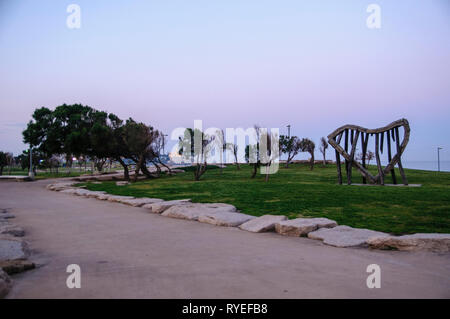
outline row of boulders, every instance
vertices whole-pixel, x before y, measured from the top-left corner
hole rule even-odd
[[[289,220],[284,216],[274,215],[265,215],[258,217],[247,215],[239,212],[233,205],[221,203],[193,203],[188,199],[166,201],[156,198],[138,198],[108,194],[102,191],[93,191],[73,187],[73,181],[48,185],[48,189],[70,194],[111,201],[133,206],[146,208],[151,212],[167,217],[197,221],[220,226],[238,227],[243,230],[254,232],[260,232],[275,231],[284,236],[306,237],[313,239],[320,240],[325,244],[337,247],[369,247],[377,249],[416,250],[426,250],[438,252],[450,252],[450,234],[418,234],[402,236],[394,236],[381,232],[366,229],[354,228],[347,226],[338,226],[335,221],[325,218],[300,218]]]
[[[35,264],[27,260],[29,253],[29,249],[27,243],[22,238],[25,234],[24,230],[11,222],[11,221],[15,216],[10,213],[8,209],[0,209],[0,299],[6,296],[12,286],[12,279],[8,276],[14,274],[35,268]]]
[[[117,172],[106,173],[94,174],[87,174],[72,178],[72,179],[80,182],[95,181],[123,181],[124,177],[123,171],[119,171]],[[182,173],[186,172],[182,169],[176,168],[171,168],[170,173],[172,176],[178,173]],[[140,175],[136,178],[139,180],[143,180],[148,178],[144,175]],[[150,168],[149,170],[151,173],[156,172],[156,168]],[[129,176],[131,177],[135,175],[135,171],[130,171]],[[163,167],[160,171],[167,171],[167,169]]]

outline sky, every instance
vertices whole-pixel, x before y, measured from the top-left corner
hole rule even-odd
[[[450,0],[345,1],[325,0],[163,0],[156,1],[64,0],[0,1],[0,150],[20,153],[25,147],[21,134],[35,108],[45,106],[52,109],[61,104],[80,103],[116,114],[124,119],[130,117],[151,125],[167,133],[178,127],[192,127],[195,120],[203,120],[203,127],[247,128],[257,124],[263,127],[279,128],[281,134],[287,134],[286,125],[291,124],[291,135],[312,138],[318,145],[321,136],[326,136],[342,124],[355,124],[370,128],[380,127],[400,118],[407,118],[411,126],[411,137],[404,156],[406,160],[436,160],[436,147],[443,147],[440,160],[450,160],[449,124],[450,112]],[[373,2],[381,7],[381,29],[369,29],[366,24],[369,14],[365,9]],[[76,3],[81,9],[81,29],[67,28],[67,6]],[[327,157],[333,158],[334,154],[329,149]]]

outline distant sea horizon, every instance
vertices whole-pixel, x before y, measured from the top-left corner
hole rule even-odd
[[[413,169],[425,170],[432,171],[438,171],[438,162],[436,161],[402,161],[402,162],[404,168]],[[450,172],[450,161],[440,161],[440,171]]]

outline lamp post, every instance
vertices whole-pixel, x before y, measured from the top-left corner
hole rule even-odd
[[[288,131],[288,138],[290,138],[290,131],[291,125],[287,125]]]
[[[165,134],[163,134],[162,146],[163,148],[163,155],[165,155],[165,137],[169,135]]]
[[[29,175],[28,173],[29,178],[34,179],[33,165],[32,156],[32,147],[30,143],[29,156],[29,161],[30,159],[29,166]]]
[[[440,147],[439,147],[437,148],[438,160],[438,172],[440,172],[440,150],[444,148]]]

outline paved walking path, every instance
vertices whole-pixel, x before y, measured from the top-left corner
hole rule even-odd
[[[34,252],[30,259],[40,265],[37,269],[13,276],[15,284],[8,297],[13,298],[136,298],[349,298],[370,298],[375,297],[390,298],[429,297],[450,298],[450,254],[419,253],[336,248],[324,245],[319,241],[303,238],[284,237],[273,233],[253,234],[233,228],[220,227],[202,223],[173,219],[149,213],[146,209],[65,194],[46,190],[49,180],[24,183],[0,181],[0,208],[11,208],[11,212],[17,216],[13,222],[27,231],[26,238]],[[70,264],[80,264],[82,274],[81,289],[68,289],[66,285],[66,267]],[[381,289],[368,289],[366,285],[366,266],[374,263],[381,266]]]

